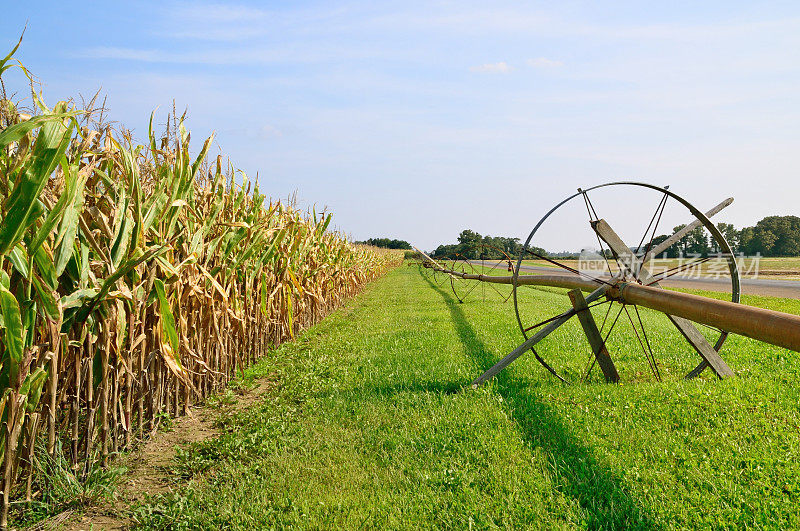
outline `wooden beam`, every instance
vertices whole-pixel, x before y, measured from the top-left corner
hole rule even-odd
[[[540,329],[536,334],[529,338],[492,367],[486,371],[473,382],[471,386],[476,387],[493,377],[522,355],[568,320],[574,315],[574,312],[570,311],[563,314]],[[590,303],[598,299],[603,296],[608,288],[606,285],[602,285],[586,297],[585,302]]]
[[[573,307],[577,312],[578,317],[593,353],[608,383],[617,383],[619,380],[619,375],[607,349],[604,341],[583,295],[581,290],[576,289],[568,292]]]
[[[679,240],[684,236],[696,228],[702,225],[701,221],[696,219],[682,229],[676,232],[662,243],[657,245],[652,249],[647,252],[642,262],[646,264],[651,257],[657,257],[657,255],[666,250]],[[728,198],[715,207],[705,213],[707,219],[712,217],[728,206],[734,201],[733,198]]]
[[[692,322],[686,319],[666,314],[690,344],[708,364],[719,378],[734,376],[733,372],[719,354],[708,342]],[[618,262],[630,271],[643,285],[652,282],[652,276],[647,269],[640,264],[633,253],[613,230],[604,219],[592,222],[592,226],[600,238],[607,243],[617,258]],[[651,287],[662,288],[658,283],[651,283]]]

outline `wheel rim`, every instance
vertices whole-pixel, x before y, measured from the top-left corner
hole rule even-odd
[[[522,269],[524,260],[534,254],[532,243],[538,232],[553,214],[579,198],[586,199],[591,221],[593,207],[589,208],[588,192],[611,187],[635,187],[639,189],[648,189],[662,194],[664,205],[659,204],[659,208],[664,209],[667,201],[672,199],[686,209],[710,234],[726,260],[730,277],[730,296],[732,302],[738,303],[740,298],[740,287],[738,267],[729,244],[716,226],[710,221],[706,215],[683,198],[667,189],[650,184],[627,181],[621,181],[599,185],[581,190],[563,200],[547,212],[534,227],[527,238],[514,267],[511,294],[518,326],[523,336],[527,341],[532,328],[521,315],[519,275]],[[558,369],[542,357],[535,347],[530,349],[537,361],[554,376],[560,380],[568,383],[566,378],[559,373]],[[719,330],[719,336],[713,344],[714,351],[720,351],[728,336],[728,332]],[[644,333],[644,325],[636,307],[636,313]],[[702,371],[701,365],[687,375],[692,376],[695,371]],[[658,368],[656,364],[654,373],[658,375]],[[631,323],[635,332],[636,327],[632,319]],[[637,249],[641,250],[641,242]],[[649,224],[645,236],[650,228]]]

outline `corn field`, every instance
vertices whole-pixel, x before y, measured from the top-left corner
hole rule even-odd
[[[235,373],[314,322],[402,259],[400,255],[354,245],[328,228],[331,214],[303,213],[290,204],[270,201],[243,174],[239,185],[227,163],[206,160],[212,138],[206,140],[198,156],[190,157],[189,135],[180,119],[162,138],[154,133],[152,116],[146,145],[135,145],[130,134],[114,132],[65,101],[50,107],[32,90],[34,113],[24,114],[4,96],[0,103],[0,306],[2,332],[0,378],[0,450],[3,466],[2,527],[6,527],[10,500],[35,498],[36,477],[34,463],[37,444],[51,454],[62,445],[78,476],[156,430],[162,417],[183,415],[189,406],[223,387]],[[0,76],[10,71],[28,73],[12,56],[15,50],[0,63]]]

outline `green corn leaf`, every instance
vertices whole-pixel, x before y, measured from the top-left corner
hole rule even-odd
[[[127,260],[111,275],[104,280],[101,289],[88,305],[84,306],[77,317],[77,321],[81,322],[87,319],[89,315],[96,305],[103,300],[107,294],[120,278],[126,275],[138,265],[151,259],[169,250],[168,246],[155,246],[140,255],[135,255]],[[84,262],[88,262],[88,255],[87,258]]]
[[[83,194],[82,189],[78,194],[74,203],[67,208],[61,221],[56,239],[57,245],[55,255],[55,268],[56,276],[61,276],[74,253],[76,247],[75,242],[79,224],[79,218],[83,201]]]
[[[99,290],[95,288],[89,288],[85,289],[80,289],[62,297],[60,301],[61,305],[64,310],[71,308],[79,307],[83,304],[85,300],[95,298],[99,292]]]
[[[111,239],[116,239],[120,231],[121,226],[123,223],[126,212],[127,214],[128,198],[126,186],[116,186],[116,191],[117,199],[116,203],[114,225],[111,232],[115,236]]]
[[[34,253],[55,228],[56,224],[60,222],[64,214],[70,207],[74,206],[75,201],[83,187],[86,180],[86,176],[81,174],[75,167],[71,167],[66,161],[66,157],[62,157],[61,165],[65,176],[65,188],[56,204],[48,214],[42,225],[37,231],[35,236],[28,247],[28,253]]]
[[[28,255],[23,245],[19,244],[13,249],[9,253],[7,257],[16,271],[24,278],[28,278],[29,273],[28,264]]]
[[[151,114],[148,126],[148,139],[149,137],[151,151],[154,157],[158,151],[156,146],[155,135],[153,131],[153,125],[155,110],[151,112]]]
[[[8,55],[3,58],[0,62],[0,74],[1,74],[13,65],[7,64],[19,48],[23,39],[25,30],[24,29],[17,43]]]
[[[24,332],[19,305],[15,296],[10,292],[6,286],[0,286],[0,310],[2,311],[4,323],[4,331],[3,342],[6,348],[6,354],[10,362],[8,366],[9,376],[9,381],[13,383],[17,380],[19,366],[23,358],[23,342]]]
[[[162,209],[167,200],[165,192],[159,191],[153,197],[148,206],[141,225],[142,234],[146,234],[150,227],[154,222],[157,215]]]
[[[48,375],[44,368],[39,367],[27,375],[20,388],[20,394],[27,395],[27,398],[25,407],[28,412],[34,412],[38,406],[44,385]]]
[[[37,267],[39,274],[42,278],[50,287],[54,289],[58,286],[58,282],[52,255],[45,245],[40,245],[34,254],[34,262]]]
[[[321,237],[331,222],[332,216],[333,215],[329,214],[328,215],[325,219],[324,223],[321,224],[318,233],[318,237]]]
[[[142,226],[142,196],[141,183],[138,166],[135,160],[140,151],[141,146],[137,146],[132,152],[128,150],[122,150],[125,171],[130,175],[131,187],[131,196],[134,224],[131,238],[130,247],[134,249],[138,246],[143,237]]]
[[[71,139],[72,123],[67,128],[60,122],[48,122],[42,128],[34,145],[32,162],[19,176],[12,191],[3,204],[3,210],[6,215],[0,223],[0,255],[4,255],[21,240],[25,230],[36,218],[36,209],[40,207],[38,198],[46,183]]]
[[[111,257],[112,263],[115,269],[118,267],[122,260],[127,254],[131,238],[134,223],[130,215],[124,209],[125,214],[119,227],[111,249]]]
[[[199,259],[202,255],[203,247],[203,239],[204,233],[200,230],[199,230],[193,234],[190,240],[189,249],[189,253],[197,255]]]
[[[265,236],[265,232],[260,232],[256,234],[256,235],[243,253],[240,254],[234,261],[233,268],[235,269],[242,263],[248,260],[252,256],[253,256],[259,247],[259,245],[263,240]]]
[[[88,285],[88,280],[90,271],[89,256],[89,246],[83,244],[80,249],[80,273],[79,284],[82,288],[86,288]]]
[[[102,381],[103,368],[102,361],[103,361],[101,349],[96,349],[92,362],[93,387],[97,389]]]
[[[205,158],[207,154],[214,137],[213,133],[205,142],[201,151],[197,157],[192,165],[191,172],[191,177],[193,181],[196,176],[199,168]]]
[[[260,285],[261,289],[261,298],[260,305],[261,311],[264,317],[268,317],[267,303],[268,295],[268,289],[266,273],[265,275],[262,272]]]
[[[38,275],[34,274],[33,277],[33,284],[41,305],[48,318],[54,321],[61,321],[61,308],[56,296],[55,291],[44,282]]]
[[[40,115],[33,117],[26,121],[11,125],[0,131],[0,149],[4,149],[12,143],[17,142],[33,130],[50,121],[58,121],[71,116],[75,116],[75,113],[60,113],[56,114]]]
[[[174,317],[170,308],[169,302],[166,296],[164,285],[160,279],[154,280],[154,287],[159,304],[163,337],[167,338],[168,342],[164,345],[171,351],[165,354],[169,354],[180,369],[179,354],[179,338],[175,323]]]
[[[266,263],[271,259],[275,252],[276,247],[280,245],[287,233],[287,229],[283,227],[278,233],[270,245],[267,249],[261,256],[259,261],[262,265]]]

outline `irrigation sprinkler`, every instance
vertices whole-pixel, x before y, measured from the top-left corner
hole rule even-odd
[[[800,352],[800,316],[740,304],[740,286],[738,266],[729,244],[710,218],[732,203],[730,198],[704,213],[667,188],[638,182],[615,182],[579,190],[559,203],[544,215],[531,231],[517,259],[511,275],[497,276],[440,263],[420,251],[424,266],[451,277],[452,282],[478,281],[482,283],[511,286],[517,322],[524,339],[520,345],[475,380],[472,386],[477,386],[493,377],[525,353],[531,352],[539,363],[556,378],[567,383],[588,380],[594,367],[598,366],[606,382],[617,382],[620,378],[608,340],[620,322],[628,321],[655,380],[662,380],[660,365],[642,315],[646,309],[665,315],[678,338],[682,337],[700,357],[700,362],[684,376],[693,379],[709,367],[719,379],[735,375],[720,354],[730,332]],[[676,244],[703,234],[719,252],[714,258],[716,271],[724,270],[726,301],[663,289],[661,282],[675,275],[708,267],[712,258],[699,256],[660,272],[653,271],[656,257]],[[574,261],[546,256],[537,244],[537,238],[554,218],[566,215],[565,219],[576,220],[579,214],[570,210],[583,210],[584,224],[596,239],[599,249],[596,254],[603,268],[587,269]],[[654,195],[655,210],[637,246],[625,241],[608,221],[599,215],[592,198],[599,191],[611,192],[621,198],[628,197],[632,189]],[[542,356],[536,347],[573,317],[577,318],[591,350],[591,358],[586,360],[572,352],[557,351],[555,360]],[[546,319],[531,320],[523,310],[529,306],[522,303],[530,287],[566,288],[568,297],[562,311]],[[677,227],[671,236],[659,240],[655,236],[668,204],[670,209],[687,215],[686,225]],[[604,305],[604,318],[599,326],[591,310]]]
[[[513,260],[507,252],[497,246],[481,243],[474,243],[463,248],[461,252],[455,252],[449,262],[449,269],[464,274],[478,274],[491,275],[505,269],[509,272],[513,271]],[[448,275],[452,291],[459,303],[464,303],[470,295],[474,293],[479,283],[465,281],[462,276]],[[506,302],[512,297],[512,290],[505,293],[500,291],[497,285],[492,283],[480,283],[484,301],[485,299],[485,289],[487,285]]]

